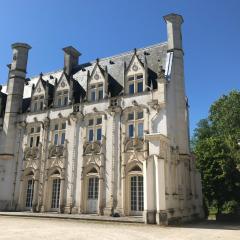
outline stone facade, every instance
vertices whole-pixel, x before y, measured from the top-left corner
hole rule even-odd
[[[170,14],[164,17],[167,26],[168,40],[163,43],[83,64],[79,64],[80,53],[72,47],[64,47],[64,68],[58,71],[39,75],[30,79],[26,79],[26,71],[29,45],[21,43],[12,44],[13,60],[9,67],[8,85],[1,87],[0,100],[0,210],[45,212],[78,213],[93,213],[101,215],[143,216],[146,223],[167,224],[176,221],[203,217],[202,206],[201,180],[189,148],[188,103],[185,95],[183,55],[181,29],[182,17],[176,14]]]

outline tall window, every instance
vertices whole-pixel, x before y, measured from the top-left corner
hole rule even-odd
[[[89,100],[92,101],[102,100],[104,96],[103,91],[103,83],[97,83],[99,84],[94,84],[90,85],[89,96]]]
[[[136,75],[129,76],[127,80],[128,80],[128,93],[131,94],[143,92],[143,74],[134,74]]]
[[[52,196],[51,207],[52,209],[56,209],[59,208],[60,200],[60,186],[61,182],[59,181],[62,181],[58,178],[57,178],[53,180],[52,185]]]
[[[42,111],[44,108],[44,95],[39,95],[41,96],[37,96],[33,97],[32,108],[32,109],[34,112],[38,111]]]
[[[87,131],[88,142],[99,141],[103,140],[102,139],[102,116],[94,118],[92,118],[88,120],[88,124]]]
[[[143,111],[136,111],[128,113],[127,118],[127,134],[129,138],[143,138],[144,132],[144,118]]]
[[[64,145],[65,141],[66,129],[66,125],[65,121],[64,123],[60,122],[62,123],[58,123],[54,125],[53,138],[53,144],[56,145]]]
[[[89,178],[88,193],[88,199],[98,199],[98,192],[99,182],[99,178],[97,177],[91,177]]]
[[[56,105],[59,107],[63,106],[67,106],[68,104],[68,90],[64,90],[62,91],[57,91],[56,96]]]
[[[131,179],[131,211],[143,211],[144,209],[144,200],[143,183],[143,176],[132,176]]]
[[[38,147],[40,142],[40,135],[41,127],[39,126],[35,126],[37,127],[32,127],[30,128],[29,137],[28,144],[30,148],[34,147]]]
[[[28,208],[31,208],[32,206],[33,197],[34,183],[33,179],[29,179],[31,180],[28,180],[27,185],[26,200],[25,206]]]

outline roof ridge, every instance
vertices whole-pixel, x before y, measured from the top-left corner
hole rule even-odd
[[[128,50],[130,51],[122,52],[123,53],[113,55],[108,57],[100,58],[99,57],[99,62],[104,61],[110,59],[112,59],[128,55],[133,53],[133,50]],[[158,43],[147,46],[146,47],[138,48],[137,51],[141,51],[154,48],[159,47],[159,46],[167,44],[167,41],[159,43]],[[92,60],[94,61],[88,61],[91,63],[96,63],[96,60]],[[79,65],[81,65],[80,63]]]
[[[118,58],[132,54],[133,50],[128,50],[130,51],[121,52],[123,53],[113,55],[108,57],[100,58],[99,59],[99,63],[103,61],[110,60],[117,58]],[[138,48],[137,51],[141,51],[149,49],[152,49],[160,46],[163,45],[167,44],[167,41],[163,42],[157,43],[151,45],[145,46],[147,47]],[[49,75],[59,73],[64,70],[62,68],[57,70],[44,73],[43,72],[43,77],[47,75]],[[31,80],[38,77],[40,75],[34,75],[29,77]],[[87,61],[92,64],[96,63],[96,60],[92,60],[94,61]],[[78,65],[80,66],[86,63],[82,63]]]
[[[43,72],[43,77],[47,75],[55,74],[64,70],[62,68],[57,70],[44,73]],[[40,74],[28,77],[31,79],[34,78],[37,78],[39,75]],[[45,79],[42,80],[47,81]]]

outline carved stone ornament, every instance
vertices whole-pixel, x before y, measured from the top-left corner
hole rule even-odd
[[[154,110],[158,112],[160,112],[161,109],[165,108],[165,103],[164,102],[160,103],[159,104],[158,100],[153,100],[150,102],[148,102],[148,105]]]
[[[35,159],[39,158],[40,152],[39,148],[37,147],[29,148],[31,147],[26,147],[24,153],[24,159],[26,160],[31,159]]]
[[[160,64],[157,74],[159,79],[165,79],[165,71],[161,65]]]
[[[144,146],[144,140],[139,138],[130,138],[132,139],[127,139],[125,143],[125,151],[136,151],[143,150]]]
[[[62,157],[64,152],[64,146],[60,145],[58,146],[54,145],[50,145],[49,150],[49,158],[56,157]]]
[[[36,169],[34,170],[38,169],[39,165],[39,161],[31,159],[32,160],[28,160],[26,163],[24,168],[26,169],[29,168]]]
[[[98,73],[97,72],[94,76],[95,81],[96,80],[99,80],[100,77]]]
[[[89,154],[100,154],[102,149],[102,144],[100,142],[96,141],[91,143],[86,143],[84,147],[84,154],[88,155]]]
[[[52,168],[57,167],[64,168],[64,162],[63,158],[53,158],[55,159],[50,159],[48,162],[48,168]]]
[[[47,117],[46,117],[43,122],[43,125],[45,129],[48,128],[48,127],[50,123],[50,119]]]
[[[99,168],[101,164],[101,160],[99,156],[91,156],[89,157],[85,157],[84,164],[85,166],[92,165],[97,165]]]
[[[132,67],[133,72],[134,71],[137,71],[138,69],[138,67],[135,63]]]
[[[65,87],[65,85],[66,85],[64,81],[61,82],[61,87]]]

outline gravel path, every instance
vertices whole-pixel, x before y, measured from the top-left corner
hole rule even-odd
[[[8,217],[0,216],[0,239],[9,240],[37,240],[41,239],[48,240],[85,240],[89,239],[100,240],[136,240],[153,240],[157,239],[164,240],[214,240],[220,240],[224,239],[229,240],[240,240],[240,225],[229,225],[217,224],[213,222],[208,222],[193,224],[183,225],[179,227],[160,227],[156,225],[132,224],[98,222],[74,220],[47,219],[35,218],[13,217]]]

